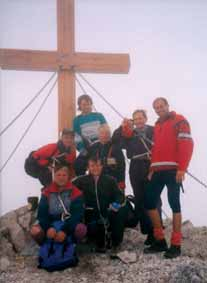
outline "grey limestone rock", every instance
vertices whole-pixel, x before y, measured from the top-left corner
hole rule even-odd
[[[207,227],[194,227],[190,221],[183,222],[183,235],[182,256],[172,260],[165,260],[162,253],[154,255],[146,255],[143,253],[145,236],[140,233],[139,228],[125,230],[124,239],[120,252],[124,255],[133,255],[133,259],[125,263],[119,259],[111,260],[108,254],[97,254],[89,248],[83,249],[85,251],[79,254],[79,265],[75,268],[65,270],[61,272],[48,273],[43,270],[37,269],[38,247],[30,237],[29,231],[35,219],[35,212],[28,210],[27,205],[17,210],[10,212],[0,218],[0,244],[1,256],[0,261],[1,265],[0,276],[0,282],[13,282],[17,283],[24,282],[35,283],[39,282],[80,283],[94,282],[101,283],[115,282],[132,283],[163,283],[167,282],[172,283],[186,283],[192,282],[194,283],[207,282]],[[172,224],[170,219],[164,222],[166,238],[169,243],[171,234]]]

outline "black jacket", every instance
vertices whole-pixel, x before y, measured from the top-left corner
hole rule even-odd
[[[128,137],[123,137],[122,132],[122,128],[120,127],[116,130],[114,132],[112,139],[114,143],[119,143],[121,147],[121,148],[126,149],[127,156],[130,160],[133,156],[147,152],[147,150],[144,144],[143,145],[142,139],[143,139],[148,148],[151,149],[152,145],[150,141],[154,140],[153,139],[153,128],[152,126],[146,125],[146,126],[145,130],[143,134],[139,134],[134,128],[133,134],[131,137],[127,138]]]
[[[86,208],[90,208],[92,209],[96,219],[100,218],[100,213],[103,217],[107,217],[108,213],[109,205],[114,202],[118,202],[119,204],[123,204],[125,200],[124,194],[123,193],[118,187],[116,182],[114,178],[110,176],[102,174],[98,179],[97,184],[93,176],[89,174],[90,175],[86,175],[78,177],[74,180],[73,179],[73,184],[79,188],[83,193],[83,196]],[[100,212],[98,207],[99,207],[98,203],[99,202],[100,206]],[[97,196],[98,198],[98,202],[97,201]],[[97,195],[96,193],[97,190]]]
[[[100,142],[96,142],[90,146],[88,150],[88,157],[96,157],[100,158],[103,162],[104,167],[103,168],[103,174],[105,174],[109,175],[113,177],[117,180],[118,184],[120,182],[125,182],[125,159],[122,151],[119,145],[113,144],[110,142],[103,144]]]
[[[146,179],[149,171],[150,161],[149,159],[140,159],[132,158],[138,155],[143,154],[148,152],[148,149],[151,150],[153,137],[153,127],[148,125],[147,124],[143,132],[138,132],[135,128],[131,137],[124,137],[122,134],[122,127],[120,127],[116,130],[115,131],[112,137],[113,142],[118,143],[119,143],[122,148],[126,150],[127,157],[131,160],[130,165],[130,176],[135,176],[136,174],[136,178],[142,179]]]

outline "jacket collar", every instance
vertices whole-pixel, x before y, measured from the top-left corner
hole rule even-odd
[[[158,123],[162,123],[170,119],[174,119],[176,115],[176,112],[174,111],[170,111],[172,112],[169,112],[166,116],[162,118],[158,118],[158,121],[157,119],[156,124]]]
[[[62,141],[63,140],[59,140],[57,143],[57,147],[60,152],[61,153],[65,153],[69,154],[71,151],[71,147],[65,147],[65,146]]]
[[[87,175],[89,176],[91,180],[95,182],[96,177],[91,174]],[[97,177],[98,181],[102,178],[103,174],[102,172],[98,177],[98,179]]]
[[[47,191],[51,193],[54,192],[60,192],[60,191],[56,183],[55,184],[54,182],[50,184],[46,189]],[[72,189],[72,185],[71,182],[67,182],[67,184],[63,187],[61,191],[66,191]]]

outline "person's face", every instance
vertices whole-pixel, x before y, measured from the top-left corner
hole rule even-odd
[[[63,135],[61,139],[63,143],[66,148],[69,147],[73,146],[74,144],[74,136],[70,135]]]
[[[82,113],[83,114],[87,114],[91,112],[92,110],[92,105],[90,101],[86,100],[82,99],[84,100],[81,100],[79,107]]]
[[[54,182],[60,187],[61,187],[67,184],[69,177],[68,169],[65,167],[64,167],[60,169],[54,173]]]
[[[147,121],[147,119],[143,114],[142,112],[138,112],[134,114],[133,119],[133,120],[135,127],[140,129],[144,128],[145,125]]]
[[[111,130],[107,129],[102,128],[100,129],[99,130],[99,141],[103,144],[104,144],[110,141],[111,136],[110,131]]]
[[[88,165],[89,173],[94,176],[100,176],[102,171],[103,167],[100,161],[96,162],[92,161],[89,161]]]
[[[161,99],[157,100],[156,100],[153,105],[153,107],[157,115],[161,118],[163,118],[167,116],[169,112],[169,105],[165,103],[166,102]]]

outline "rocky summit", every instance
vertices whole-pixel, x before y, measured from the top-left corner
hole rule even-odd
[[[0,282],[18,283],[23,282],[36,283],[40,282],[61,283],[65,282],[70,283],[95,283],[107,282],[116,283],[120,282],[129,283],[147,283],[165,282],[172,283],[207,282],[207,227],[193,227],[190,221],[183,222],[183,237],[182,256],[172,260],[162,258],[164,254],[150,255],[143,254],[144,242],[145,237],[140,233],[138,228],[134,229],[126,229],[124,239],[118,259],[111,260],[108,254],[98,254],[93,251],[91,247],[82,245],[78,248],[79,259],[79,263],[77,267],[51,273],[37,268],[37,264],[38,246],[34,243],[29,234],[30,227],[34,222],[36,217],[35,212],[29,210],[28,206],[24,206],[19,209],[8,213],[0,218]],[[165,222],[165,231],[169,242],[171,230],[171,222],[168,218]]]

